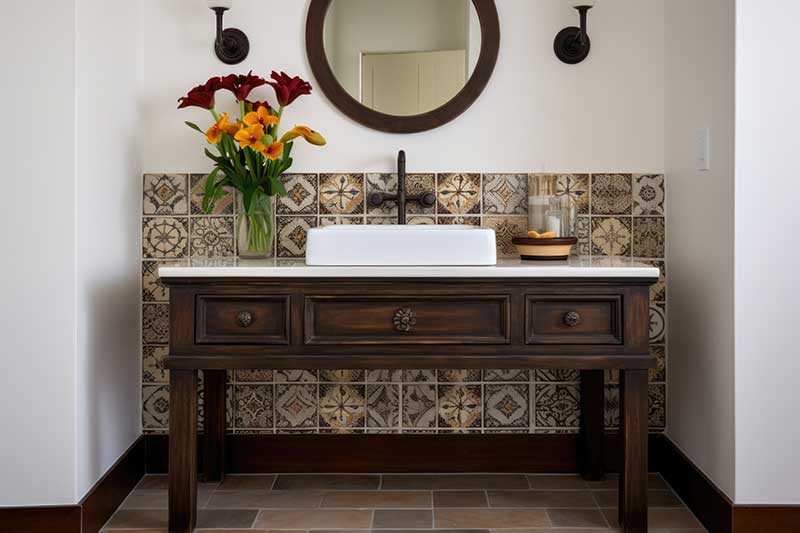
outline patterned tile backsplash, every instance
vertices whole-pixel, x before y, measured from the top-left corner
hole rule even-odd
[[[579,423],[580,389],[576,370],[355,370],[321,371],[301,370],[241,370],[228,373],[228,425],[231,432],[248,433],[400,433],[447,432],[532,433],[575,432]],[[143,427],[146,432],[164,432],[168,424],[168,371],[162,367],[168,348],[168,289],[158,281],[157,265],[181,258],[232,256],[235,252],[235,204],[233,196],[218,202],[213,213],[206,215],[201,208],[205,175],[149,174],[143,177],[142,248],[142,385]],[[650,429],[660,432],[666,424],[666,348],[665,177],[659,174],[558,174],[558,192],[572,196],[578,205],[578,254],[599,256],[618,255],[631,256],[661,269],[661,280],[651,288],[650,329],[651,353],[658,357],[659,366],[650,373]],[[398,208],[390,202],[374,209],[365,200],[371,191],[396,191],[397,177],[392,174],[326,173],[285,175],[287,196],[278,200],[276,250],[278,257],[304,257],[308,228],[334,224],[389,224],[395,222]],[[436,206],[408,205],[409,224],[473,224],[496,229],[499,256],[515,256],[511,238],[526,231],[528,174],[441,173],[408,175],[407,186],[410,193],[436,192]],[[619,426],[618,373],[606,372],[605,424],[612,429]]]

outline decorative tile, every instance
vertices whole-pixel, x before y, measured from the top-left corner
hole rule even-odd
[[[397,224],[397,218],[387,217],[380,217],[368,216],[366,219],[366,223],[369,225],[388,225]]]
[[[587,256],[591,255],[591,218],[587,216],[578,216],[575,225],[575,236],[578,240],[577,245],[573,247],[573,254],[581,256]]]
[[[557,177],[557,195],[561,196],[566,195],[570,196],[575,204],[578,214],[585,215],[590,213],[589,204],[590,204],[589,183],[589,174],[559,174]]]
[[[485,174],[483,178],[483,214],[528,215],[528,174]]]
[[[414,385],[403,385],[402,390],[402,401],[403,427],[421,429],[427,428],[430,429],[435,429],[437,416],[436,407],[436,386],[431,384],[418,384]]]
[[[479,174],[439,174],[437,180],[438,214],[479,214],[481,210],[481,186]]]
[[[319,378],[320,382],[348,383],[363,382],[365,381],[365,370],[319,370]]]
[[[275,422],[276,428],[310,428],[317,426],[317,385],[277,384],[275,394]]]
[[[604,426],[608,429],[618,428],[620,423],[620,411],[619,390],[619,386],[615,384],[606,385],[604,389],[604,399],[605,403],[604,410]]]
[[[385,384],[366,384],[367,410],[367,426],[370,428],[397,428],[399,425],[399,413],[400,409],[399,402],[399,385]]]
[[[365,209],[365,197],[364,176],[359,174],[322,174],[320,177],[319,196],[320,214],[363,214]]]
[[[660,258],[665,256],[665,219],[660,217],[635,217],[633,220],[633,254],[635,257],[654,258]]]
[[[591,209],[593,214],[616,215],[628,215],[632,214],[632,176],[629,174],[594,174],[591,179]]]
[[[311,217],[307,216],[299,217],[279,216],[277,219],[277,256],[287,258],[296,258],[305,256],[308,230],[317,225],[317,217]]]
[[[188,214],[187,185],[187,176],[183,174],[169,174],[163,175],[145,174],[143,180],[143,215],[183,215]]]
[[[234,376],[235,381],[238,383],[269,383],[273,381],[273,371],[265,369],[254,369],[252,370],[236,370]]]
[[[321,427],[343,428],[364,427],[366,411],[365,385],[355,384],[321,384],[320,388],[319,409]]]
[[[403,377],[403,371],[398,369],[395,370],[382,369],[378,370],[368,370],[366,373],[366,379],[367,383],[401,382]]]
[[[579,426],[580,406],[580,391],[578,385],[536,385],[535,402],[535,426],[542,428],[556,428],[575,427]]]
[[[317,381],[317,370],[274,370],[274,378],[275,382],[302,383],[311,383]]]
[[[360,215],[358,216],[323,216],[319,217],[319,225],[320,227],[335,225],[364,225],[364,217]]]
[[[633,215],[654,215],[663,216],[665,213],[664,204],[665,198],[664,175],[643,174],[633,175],[633,196],[634,202]]]
[[[630,256],[632,238],[632,222],[630,217],[593,217],[591,237],[592,243],[592,255],[611,256]]]
[[[528,369],[485,369],[483,372],[483,379],[486,381],[492,381],[496,382],[500,381],[507,382],[527,382],[530,378]]]
[[[398,185],[397,174],[379,173],[366,174],[367,184],[367,195],[376,192],[380,192],[396,194]],[[388,201],[379,206],[375,207],[367,204],[367,214],[375,216],[397,216],[398,210],[396,202],[392,201]]]
[[[169,372],[164,366],[164,360],[168,353],[168,346],[143,346],[142,351],[142,381],[146,383],[168,383],[169,379]]]
[[[269,384],[259,385],[234,385],[235,414],[235,424],[237,428],[251,429],[258,428],[273,428],[273,385]]]
[[[142,339],[144,344],[167,344],[169,341],[169,304],[143,304],[142,309]]]
[[[649,348],[650,355],[657,357],[657,367],[654,369],[649,369],[649,380],[651,383],[656,382],[666,382],[666,345],[651,345]]]
[[[436,370],[410,370],[406,369],[408,370],[403,370],[403,375],[402,380],[405,382],[434,382],[436,379]]]
[[[496,233],[497,249],[498,257],[518,257],[518,253],[512,242],[513,237],[526,235],[527,231],[527,218],[519,217],[484,217],[482,226],[494,229]]]
[[[439,385],[438,390],[438,396],[439,428],[459,429],[480,428],[482,414],[481,385]]]
[[[408,195],[416,196],[420,196],[427,193],[431,193],[436,194],[436,182],[434,174],[408,174],[406,178],[406,190]],[[433,215],[436,211],[436,206],[425,206],[418,202],[411,202],[407,204],[407,214],[428,214]]]
[[[288,195],[278,198],[277,209],[277,214],[316,214],[318,202],[318,180],[316,174],[286,174],[281,177]]]
[[[215,217],[193,217],[190,222],[191,234],[191,257],[231,257],[235,255],[234,234],[234,217]]]
[[[205,195],[205,190],[208,174],[190,174],[191,215],[234,215],[235,193],[234,188],[226,187],[223,189],[227,194],[216,200],[214,207],[208,214],[203,210],[203,203]]]
[[[666,303],[650,303],[650,324],[649,328],[650,334],[650,343],[655,344],[665,343],[666,325]]]
[[[457,370],[438,370],[437,374],[439,382],[452,383],[458,383],[481,382],[481,369],[459,369]]]
[[[651,260],[649,261],[641,261],[644,263],[653,266],[658,267],[660,271],[660,276],[659,281],[650,286],[650,299],[655,302],[666,301],[666,265],[664,260]]]
[[[142,423],[143,429],[164,429],[168,428],[169,418],[169,385],[142,385]]]
[[[564,369],[538,369],[534,371],[534,377],[536,382],[577,382],[580,378],[580,374],[578,370]]]
[[[529,427],[530,388],[529,384],[485,384],[485,427]]]
[[[480,226],[481,222],[480,217],[474,216],[437,216],[437,224],[442,225],[463,225]]]
[[[188,256],[188,218],[163,217],[165,218],[143,218],[142,234],[143,258],[183,258]]]
[[[666,424],[666,385],[662,384],[651,384],[649,387],[649,426],[652,428],[664,428]]]
[[[169,299],[169,290],[167,286],[162,283],[158,275],[158,268],[160,264],[168,264],[167,262],[159,261],[142,261],[142,300],[148,302],[167,302]]]
[[[407,224],[412,225],[436,225],[436,217],[432,215],[428,216],[416,215],[414,216],[409,216],[407,219]]]

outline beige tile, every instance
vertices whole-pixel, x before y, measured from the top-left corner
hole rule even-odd
[[[522,528],[547,527],[551,525],[545,510],[517,509],[435,509],[434,514],[436,528],[465,528],[469,529],[494,528]]]
[[[373,525],[373,529],[430,529],[433,524],[433,513],[429,510],[409,510],[379,509],[374,512]]]
[[[588,488],[588,484],[578,475],[531,475],[527,476],[532,489],[537,490],[584,490]]]
[[[133,490],[127,497],[120,506],[120,509],[149,509],[154,510],[163,509],[167,509],[168,499],[168,492],[165,490]]]
[[[485,491],[437,491],[433,493],[434,508],[473,508],[488,507],[488,503]]]
[[[325,528],[336,529],[367,529],[371,527],[372,511],[362,510],[263,510],[259,514],[253,526],[255,528],[288,529],[321,529]]]
[[[666,507],[684,507],[683,503],[679,500],[675,494],[668,490],[648,490],[648,507],[657,507],[661,508]],[[619,494],[617,490],[608,490],[606,491],[594,491],[593,493],[597,502],[600,507],[618,507],[618,502]]]
[[[622,532],[622,529],[594,528],[537,528],[535,529],[515,529],[512,533],[603,533]],[[489,533],[511,533],[506,530],[493,530]],[[652,530],[648,533],[657,533]]]
[[[556,491],[535,491],[488,491],[489,502],[491,507],[513,508],[515,507],[536,508],[596,508],[597,506],[590,491],[570,491],[566,490]]]
[[[106,529],[145,529],[149,528],[153,529],[166,528],[168,523],[167,510],[117,510],[106,525]]]
[[[198,511],[197,528],[211,528],[215,529],[222,528],[251,528],[258,513],[257,510],[232,510],[202,510]]]
[[[251,490],[265,490],[270,489],[275,479],[276,475],[227,475],[223,481],[216,490],[228,491]]]
[[[207,506],[208,508],[225,509],[309,509],[319,508],[324,493],[317,491],[265,491],[218,491],[213,494]]]
[[[674,529],[702,529],[702,525],[692,514],[688,509],[651,509],[648,510],[648,525],[652,530],[665,529],[672,531]],[[601,510],[610,524],[614,525],[618,525],[618,509],[609,508]]]
[[[384,475],[381,488],[385,490],[395,489],[400,490],[449,490],[454,489],[458,490],[479,489],[527,489],[529,485],[524,475],[502,474],[464,474],[462,475]]]
[[[432,504],[431,493],[426,491],[337,491],[326,493],[322,501],[322,508],[337,508],[360,509],[376,508],[391,509],[403,509],[430,508]]]
[[[607,524],[604,516],[599,510],[585,509],[548,509],[547,513],[553,526],[560,527],[606,527]]]
[[[274,490],[376,490],[380,484],[380,476],[376,475],[324,475],[308,474],[306,475],[279,475],[273,487]]]

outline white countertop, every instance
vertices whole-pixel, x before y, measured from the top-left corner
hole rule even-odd
[[[281,259],[253,260],[226,258],[222,259],[196,259],[166,262],[159,267],[159,276],[163,278],[384,278],[601,278],[659,278],[659,268],[621,257],[575,257],[567,261],[551,262],[534,262],[517,259],[503,259],[493,266],[309,266],[301,259]]]

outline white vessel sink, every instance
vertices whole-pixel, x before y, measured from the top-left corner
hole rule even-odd
[[[319,228],[312,228],[308,234],[306,264],[314,266],[476,266],[497,264],[495,230],[462,225],[433,226],[429,225],[335,225]]]

